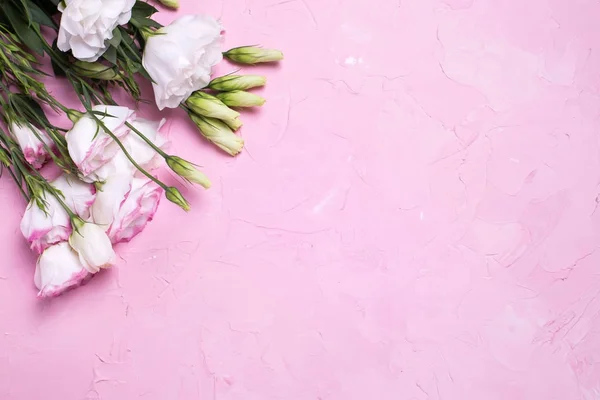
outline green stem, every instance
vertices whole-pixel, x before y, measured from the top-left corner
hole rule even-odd
[[[160,155],[164,158],[168,158],[170,156],[167,154],[161,149],[157,146],[142,133],[131,124],[127,122],[124,124],[128,127],[144,140],[146,143]]]
[[[93,114],[90,113],[97,122],[103,129],[117,144],[132,164],[149,179],[154,182],[162,188],[166,190],[167,186],[162,182],[153,176],[136,162],[126,149],[122,143],[104,124],[104,123]]]

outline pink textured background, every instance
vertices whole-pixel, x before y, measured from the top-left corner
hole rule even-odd
[[[150,228],[128,245],[121,246],[119,267],[98,276],[86,286],[52,301],[38,301],[32,281],[34,259],[19,234],[18,224],[24,205],[9,180],[0,179],[0,252],[0,398],[7,400],[135,399],[270,400],[464,400],[589,400],[600,399],[600,243],[600,133],[600,4],[595,0],[183,0],[181,13],[205,12],[221,18],[227,30],[226,47],[256,43],[283,49],[287,60],[279,67],[254,69],[269,76],[264,109],[244,115],[247,151],[233,160],[196,137],[195,129],[180,112],[172,112],[168,130],[176,152],[203,165],[215,184],[211,191],[187,190],[194,209],[187,215],[164,201]],[[166,23],[177,15],[164,11],[159,18]],[[151,106],[141,113],[152,116]]]

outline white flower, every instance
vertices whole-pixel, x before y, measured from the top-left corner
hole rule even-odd
[[[63,193],[65,203],[71,210],[84,219],[90,218],[90,209],[96,197],[96,190],[93,184],[85,183],[75,178],[62,174],[52,182],[52,185]]]
[[[69,243],[74,250],[78,253],[80,261],[86,270],[92,273],[98,272],[101,268],[105,268],[110,266],[115,256],[115,254],[110,240],[101,226],[75,219],[73,222],[75,229],[69,239]]]
[[[40,254],[50,245],[67,240],[72,231],[69,215],[53,194],[42,193],[45,204],[45,212],[39,208],[35,200],[30,201],[22,219],[20,227],[23,235],[30,244],[32,250]],[[89,209],[95,198],[95,189],[93,185],[84,183],[76,179],[62,175],[50,183],[63,193],[63,202],[74,212],[83,218],[89,218]]]
[[[39,208],[34,200],[30,201],[28,206],[21,221],[20,228],[23,235],[30,244],[31,249],[40,255],[47,247],[59,242],[68,240],[72,230],[68,214],[61,206],[53,195],[44,195],[46,213]]]
[[[133,178],[133,175],[127,174],[118,174],[107,177],[97,193],[96,200],[92,206],[91,218],[94,223],[101,225],[107,230],[114,220],[116,213],[130,191]]]
[[[164,107],[176,108],[194,92],[206,86],[210,81],[211,68],[222,60],[222,54],[219,42],[221,30],[220,24],[212,17],[200,15],[186,15],[176,20],[169,25],[162,28],[148,38],[145,46],[143,58],[143,66],[152,78],[156,104],[161,111]]]
[[[34,126],[27,124],[18,124],[14,122],[10,124],[10,132],[16,140],[21,148],[25,157],[26,161],[36,169],[40,169],[50,156],[46,146],[52,147],[53,143],[49,137]]]
[[[75,58],[83,61],[94,62],[107,50],[107,41],[113,38],[113,30],[119,25],[124,25],[130,20],[132,8],[136,0],[63,0],[57,7],[62,13],[57,41],[58,48],[63,51],[71,50]]]
[[[145,177],[143,178],[134,178],[131,185],[131,189],[122,203],[118,206],[114,220],[107,233],[113,243],[128,242],[145,228],[148,222],[152,220],[159,204],[163,191],[157,184]]]
[[[77,286],[83,282],[90,274],[83,266],[79,260],[77,253],[71,248],[67,242],[62,242],[46,249],[38,259],[34,276],[34,283],[39,290],[38,297],[52,297],[57,296],[69,289]]]
[[[112,138],[96,121],[92,116],[86,114],[74,123],[73,127],[66,135],[66,139],[69,153],[71,157],[83,176],[86,177],[91,174],[114,157],[119,150],[119,146]],[[133,121],[135,117],[134,111],[126,107],[99,105],[93,107],[93,110],[105,114],[103,115],[96,114],[96,116],[105,126],[109,130],[118,138],[120,138],[128,134],[130,130],[124,123]]]
[[[144,141],[137,133],[132,131],[124,140],[124,144],[130,154],[137,163],[147,169],[151,169],[156,168],[162,159],[153,148]],[[135,129],[141,133],[156,146],[162,149],[169,143],[159,132],[166,120],[156,121],[147,120],[142,118],[138,118],[130,123]]]

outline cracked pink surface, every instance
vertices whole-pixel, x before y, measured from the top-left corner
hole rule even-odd
[[[5,258],[0,265],[0,398],[5,399],[58,399],[381,400],[545,399],[592,400],[600,398],[600,233],[599,188],[600,40],[598,1],[518,0],[289,0],[183,0],[180,13],[205,12],[221,18],[226,30],[226,47],[258,43],[283,50],[287,60],[279,67],[242,68],[244,73],[266,73],[270,82],[260,93],[269,100],[262,110],[243,114],[246,151],[232,159],[200,139],[181,111],[166,113],[173,151],[202,165],[214,184],[210,191],[187,190],[194,209],[187,215],[165,201],[145,231],[130,243],[118,247],[121,259],[116,268],[100,273],[85,286],[50,301],[39,301],[32,283],[35,259],[17,230],[24,204],[6,175],[0,181],[0,248]],[[159,16],[164,23],[176,15],[165,11]],[[149,106],[140,114],[157,119]],[[221,74],[236,69],[223,64]]]

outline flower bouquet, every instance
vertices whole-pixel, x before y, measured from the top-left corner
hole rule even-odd
[[[115,259],[114,245],[130,240],[142,231],[155,214],[162,196],[187,211],[191,207],[177,187],[167,185],[157,178],[156,170],[164,164],[185,181],[209,188],[211,182],[193,163],[167,151],[167,141],[160,131],[165,121],[151,121],[139,117],[134,109],[116,104],[113,94],[116,89],[124,92],[134,105],[143,100],[139,82],[145,80],[151,82],[158,110],[181,107],[196,125],[201,136],[232,157],[242,150],[244,142],[235,132],[242,126],[239,109],[264,105],[265,100],[249,90],[266,84],[263,76],[231,74],[215,78],[211,76],[212,68],[226,58],[234,63],[249,65],[282,60],[282,52],[251,46],[238,47],[222,53],[220,45],[222,27],[217,20],[205,15],[184,15],[165,27],[152,19],[157,9],[147,2],[133,0],[0,0],[0,167],[14,182],[28,204],[21,222],[21,232],[38,258],[34,278],[39,297],[52,297],[78,286],[102,269],[111,266]],[[51,93],[42,82],[45,65],[51,65],[54,77],[69,88],[81,107],[68,107]],[[166,7],[177,7],[176,0],[161,0]],[[47,170],[53,168],[61,173],[49,180]]]

